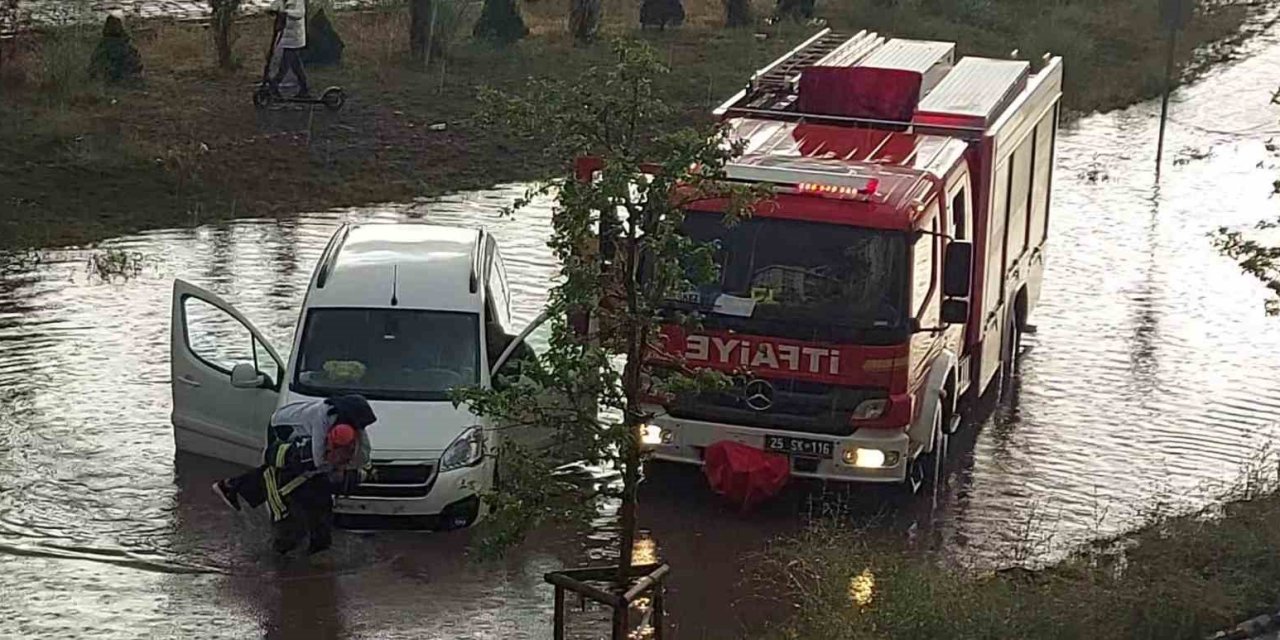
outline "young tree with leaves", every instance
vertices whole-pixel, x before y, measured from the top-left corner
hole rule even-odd
[[[555,200],[549,244],[561,267],[548,301],[549,348],[515,378],[493,390],[468,389],[459,393],[457,400],[509,429],[539,429],[553,434],[553,445],[539,454],[513,443],[499,451],[500,487],[491,497],[490,538],[509,545],[539,523],[581,515],[593,496],[619,500],[618,584],[624,583],[631,564],[637,524],[636,506],[642,459],[639,429],[652,417],[645,410],[645,398],[721,383],[719,375],[691,370],[669,354],[661,354],[662,372],[654,375],[663,322],[697,323],[697,317],[673,318],[664,303],[716,276],[712,248],[695,243],[680,231],[686,207],[695,200],[723,199],[727,224],[749,213],[753,204],[768,195],[759,189],[732,185],[725,180],[724,166],[742,150],[721,125],[689,126],[671,131],[680,114],[664,101],[655,83],[669,72],[649,46],[625,41],[614,44],[615,63],[596,67],[571,81],[538,81],[520,97],[488,92],[486,111],[495,124],[505,125],[567,164],[581,158],[576,175],[544,183],[528,195],[553,194]],[[578,462],[617,467],[622,480],[600,487],[552,471],[562,463]],[[582,318],[589,314],[592,319],[584,336]]]

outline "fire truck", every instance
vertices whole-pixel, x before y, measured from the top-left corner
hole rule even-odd
[[[690,366],[723,372],[734,382],[728,387],[656,398],[640,437],[652,458],[701,465],[708,446],[731,440],[789,456],[792,475],[830,480],[904,484],[914,492],[938,474],[948,435],[958,429],[971,400],[998,386],[1014,372],[1021,339],[1041,292],[1063,69],[1058,56],[1034,61],[957,56],[954,43],[890,38],[867,31],[843,36],[828,28],[754,74],[745,88],[714,111],[744,150],[725,170],[730,181],[768,185],[775,195],[735,226],[722,223],[725,201],[699,201],[689,208],[682,232],[698,241],[715,245],[719,280],[670,303],[672,311],[701,311],[697,328],[673,322],[662,327],[661,350]]]

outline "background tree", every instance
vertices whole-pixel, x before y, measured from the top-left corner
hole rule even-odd
[[[669,26],[679,26],[683,24],[685,17],[685,10],[680,0],[643,0],[640,7],[640,23],[642,27],[654,27],[660,29],[664,29]]]
[[[816,0],[777,0],[775,15],[780,18],[786,18],[798,20],[806,20],[814,18]]]
[[[581,44],[594,41],[599,29],[602,13],[602,0],[570,0],[569,30],[575,41]]]
[[[732,28],[750,26],[754,20],[752,13],[750,0],[723,0],[726,14],[726,26]]]
[[[209,0],[212,13],[211,18],[212,33],[219,68],[230,70],[235,64],[233,57],[234,32],[233,34],[234,21],[237,16],[241,0]]]
[[[428,58],[428,52],[432,45],[432,20],[435,0],[409,0],[409,45],[411,57],[416,61],[425,62]]]
[[[561,178],[540,186],[529,194],[555,194],[550,246],[561,267],[548,301],[550,340],[545,353],[496,390],[465,390],[456,399],[508,429],[538,429],[551,434],[553,446],[540,455],[513,443],[498,452],[503,491],[487,497],[492,510],[488,539],[509,545],[542,521],[582,516],[591,496],[601,496],[620,501],[619,584],[631,564],[636,528],[636,490],[641,476],[640,426],[653,417],[642,408],[644,398],[721,383],[717,374],[691,372],[680,362],[667,359],[659,372],[644,357],[657,346],[665,301],[715,276],[712,248],[695,243],[679,232],[687,204],[710,197],[726,199],[726,221],[740,218],[765,192],[725,183],[723,166],[741,150],[718,125],[691,127],[664,134],[679,114],[658,95],[654,81],[669,72],[647,45],[619,41],[614,47],[616,63],[592,68],[571,82],[535,82],[526,95],[485,94],[490,123],[505,125],[565,163],[586,155],[597,160],[592,181]],[[569,461],[617,467],[622,481],[601,487],[552,470]],[[595,316],[587,336],[573,320],[589,311]],[[696,324],[697,317],[673,317],[668,319]]]
[[[473,35],[478,38],[501,43],[509,43],[514,42],[528,35],[528,30],[522,17],[516,0],[485,0],[480,17],[473,30]]]

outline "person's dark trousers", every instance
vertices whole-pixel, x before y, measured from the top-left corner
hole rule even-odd
[[[288,71],[292,71],[297,81],[300,96],[309,95],[308,85],[305,70],[300,55],[301,49],[293,48],[283,48],[282,53],[282,59],[271,85],[277,89]]]
[[[285,497],[287,516],[274,524],[273,535],[273,548],[280,553],[287,553],[297,547],[304,537],[309,538],[308,554],[327,550],[332,545],[332,519],[333,493],[329,480],[322,475],[312,478]]]
[[[240,475],[226,480],[226,484],[237,496],[245,501],[251,508],[256,508],[264,503],[267,497],[266,487],[263,475],[268,465],[263,465]]]

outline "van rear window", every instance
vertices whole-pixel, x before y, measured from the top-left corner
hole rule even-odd
[[[478,385],[480,378],[479,316],[472,313],[387,309],[315,308],[308,313],[303,331],[293,384],[296,391],[313,395],[328,395],[338,393],[356,393],[378,400],[435,401],[448,400],[451,388]]]

